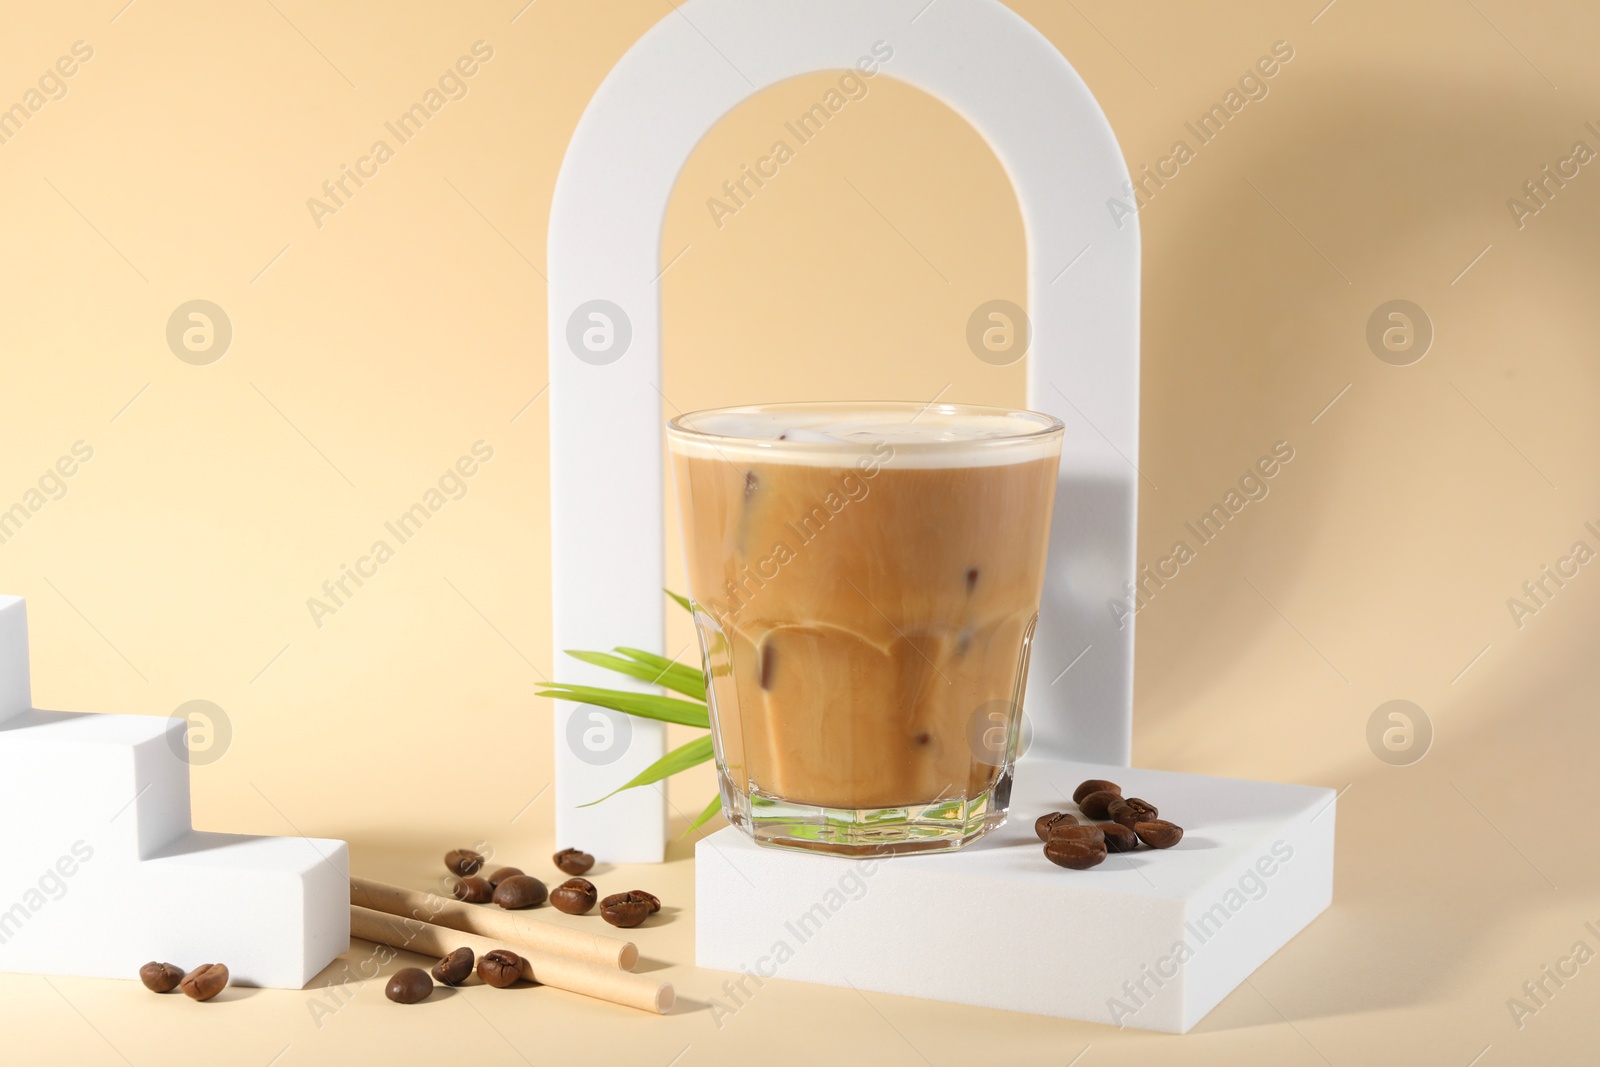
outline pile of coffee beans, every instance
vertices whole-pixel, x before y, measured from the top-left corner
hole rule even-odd
[[[1075,816],[1060,812],[1047,813],[1036,820],[1035,833],[1044,844],[1044,856],[1056,865],[1072,869],[1088,869],[1103,863],[1109,852],[1127,852],[1136,849],[1140,842],[1153,849],[1171,848],[1183,838],[1183,828],[1160,818],[1158,808],[1143,799],[1123,797],[1121,787],[1111,781],[1092,779],[1079,784],[1072,797],[1083,816],[1097,822],[1092,825],[1081,824]]]
[[[581,876],[594,868],[595,856],[576,848],[563,848],[552,856],[552,863],[561,873],[572,876],[551,892],[544,882],[516,867],[506,866],[495,869],[485,877],[479,875],[488,859],[473,849],[451,849],[444,857],[445,867],[458,878],[451,889],[456,900],[474,904],[493,904],[508,910],[534,908],[548,902],[558,910],[571,915],[590,914],[599,903],[599,915],[609,924],[623,928],[636,927],[649,916],[660,911],[660,900],[652,894],[639,890],[610,895],[602,900],[594,883]]]
[[[192,999],[198,1001],[206,1001],[215,997],[229,984],[229,969],[223,964],[204,964],[186,973],[181,968],[169,963],[153,961],[141,967],[139,973],[142,983],[153,992],[166,993],[176,988]]]

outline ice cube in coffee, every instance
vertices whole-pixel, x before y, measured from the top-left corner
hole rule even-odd
[[[761,843],[850,854],[959,848],[1004,820],[1016,750],[1029,649],[1038,613],[1062,435],[1060,422],[1036,413],[951,405],[891,404],[796,404],[699,412],[673,419],[668,429],[725,812]]]

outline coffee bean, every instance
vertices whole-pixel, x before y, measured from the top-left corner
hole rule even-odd
[[[479,977],[485,984],[498,988],[509,987],[522,977],[522,958],[509,950],[493,950],[479,959],[477,967]]]
[[[489,881],[481,877],[469,876],[459,880],[453,888],[453,894],[456,900],[471,903],[487,903],[493,898],[494,888]]]
[[[524,873],[521,869],[508,866],[499,868],[489,875],[487,879],[492,887],[498,887],[499,883],[509,877],[520,875]]]
[[[1071,825],[1076,824],[1078,820],[1073,816],[1060,812],[1052,812],[1039,817],[1036,821],[1034,829],[1036,834],[1041,841],[1047,840],[1051,826],[1060,823]]]
[[[575,915],[585,914],[593,909],[597,901],[597,891],[592,882],[579,876],[568,880],[551,892],[550,901],[555,908],[563,913]]]
[[[414,1004],[426,999],[430,996],[434,988],[433,980],[426,971],[415,967],[407,967],[394,973],[385,987],[385,996],[392,1001],[401,1004]]]
[[[1115,822],[1100,823],[1097,827],[1102,830],[1108,851],[1113,852],[1125,852],[1132,851],[1138,847],[1139,839],[1134,830]]]
[[[1104,833],[1102,824],[1078,824],[1056,823],[1051,829],[1047,840],[1059,839],[1064,840],[1077,840],[1093,842],[1099,842],[1104,840]]]
[[[1156,819],[1159,813],[1156,807],[1139,798],[1129,798],[1112,803],[1108,809],[1108,818],[1131,829],[1139,822]]]
[[[432,977],[447,985],[457,986],[464,982],[473,972],[475,960],[473,950],[467,946],[455,950],[438,961],[431,971]]]
[[[637,890],[608,896],[601,901],[601,915],[606,922],[614,926],[626,928],[640,925],[649,914],[659,910],[659,900],[652,895]]]
[[[567,848],[556,853],[553,857],[554,865],[564,873],[574,876],[584,874],[594,866],[595,858],[591,855],[574,848]]]
[[[1102,863],[1107,855],[1106,839],[1102,831],[1095,826],[1067,826],[1055,828],[1044,846],[1044,853],[1047,859],[1059,866],[1075,869],[1087,869]]]
[[[536,878],[526,875],[514,875],[503,880],[493,891],[492,898],[494,903],[508,910],[534,907],[545,902],[548,896],[547,888],[543,882]]]
[[[1152,848],[1161,849],[1169,848],[1177,844],[1182,838],[1184,832],[1182,828],[1168,821],[1159,819],[1151,819],[1136,823],[1134,829],[1140,839]]]
[[[1105,780],[1090,779],[1081,783],[1073,793],[1073,802],[1081,805],[1084,798],[1092,793],[1104,791],[1121,796],[1121,788],[1115,783]]]
[[[444,864],[452,873],[463,877],[476,874],[485,861],[483,856],[475,851],[464,849],[455,849],[446,853],[444,857]]]
[[[177,988],[184,977],[184,971],[172,964],[153,961],[140,967],[140,979],[147,988],[156,993],[165,993]]]
[[[206,1001],[216,996],[228,985],[229,973],[226,965],[216,964],[204,964],[186,974],[181,980],[180,987],[185,994],[196,1001]]]
[[[1107,818],[1109,805],[1121,800],[1120,794],[1102,790],[1086,794],[1082,800],[1078,801],[1078,805],[1083,814],[1090,819],[1103,820]]]

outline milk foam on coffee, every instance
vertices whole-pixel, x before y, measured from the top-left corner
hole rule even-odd
[[[762,842],[848,853],[959,847],[1004,819],[1030,641],[1038,611],[1062,431],[1048,416],[945,405],[793,405],[699,413],[674,420],[670,434],[691,591],[705,664],[718,763],[731,820]]]
[[[676,428],[691,432],[679,441],[679,449],[695,455],[740,455],[765,461],[827,466],[849,466],[855,456],[868,454],[879,444],[894,447],[902,467],[967,467],[1019,462],[1056,455],[1060,443],[1050,431],[1059,424],[1051,418],[1033,413],[982,409],[982,414],[954,405],[864,405],[862,411],[800,404],[758,409],[727,409],[690,414],[673,421]]]

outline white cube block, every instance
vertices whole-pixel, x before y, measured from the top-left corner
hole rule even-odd
[[[189,782],[182,721],[149,716],[56,712],[31,709],[0,723],[0,837],[11,850],[34,848],[57,851],[82,836],[98,840],[102,857],[132,862],[154,853],[190,829]]]
[[[754,981],[789,979],[1170,1032],[1185,1032],[1328,905],[1332,894],[1335,794],[1327,789],[1049,760],[1019,763],[1009,823],[964,851],[873,860],[806,854],[758,846],[737,829],[727,828],[698,842],[696,870],[697,964],[752,975]],[[1049,864],[1032,827],[1036,816],[1055,809],[1077,813],[1070,796],[1079,781],[1104,777],[1154,804],[1186,833],[1176,848],[1109,855],[1104,864],[1084,872]]]

